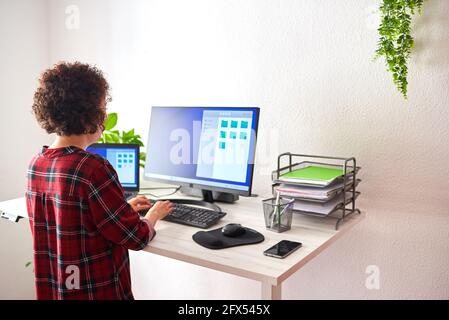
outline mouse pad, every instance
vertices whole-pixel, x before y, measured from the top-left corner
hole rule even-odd
[[[210,231],[200,231],[194,234],[192,237],[195,242],[204,247],[211,249],[222,249],[236,246],[259,243],[264,241],[264,236],[260,233],[255,230],[245,227],[246,232],[241,235],[234,237],[229,237],[222,234],[222,228],[215,229]]]

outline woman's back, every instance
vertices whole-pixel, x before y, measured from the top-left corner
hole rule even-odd
[[[31,161],[28,172],[27,204],[34,241],[34,265],[36,277],[37,299],[132,299],[128,254],[127,249],[141,250],[154,235],[154,229],[145,222],[141,220],[124,198],[123,191],[114,170],[110,164],[99,156],[91,154],[77,147],[70,147],[50,149],[45,148]]]

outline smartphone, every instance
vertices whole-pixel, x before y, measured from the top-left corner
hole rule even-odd
[[[302,243],[287,240],[283,240],[281,241],[275,245],[264,251],[264,255],[265,255],[278,258],[284,258],[291,254],[293,252],[298,249],[302,246]]]

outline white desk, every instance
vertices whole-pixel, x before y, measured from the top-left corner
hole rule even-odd
[[[282,282],[329,246],[356,224],[364,218],[365,214],[351,215],[340,226],[338,231],[334,230],[335,220],[310,217],[294,214],[292,229],[282,233],[276,233],[265,229],[261,201],[263,197],[257,198],[242,198],[234,204],[218,204],[227,214],[218,224],[210,229],[218,228],[228,223],[240,223],[261,232],[265,237],[265,241],[261,243],[218,250],[210,250],[195,243],[192,239],[192,235],[201,229],[186,226],[163,221],[157,222],[157,235],[144,250],[144,251],[224,272],[251,279],[261,282],[261,299],[281,299],[282,293]],[[302,242],[303,246],[285,259],[280,259],[264,256],[263,251],[283,239]],[[26,217],[26,206],[24,198],[0,202],[0,210]]]

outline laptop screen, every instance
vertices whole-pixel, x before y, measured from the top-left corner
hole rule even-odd
[[[135,191],[139,189],[139,145],[127,144],[119,144],[99,143],[91,145],[87,149],[87,151],[101,156],[107,160],[114,168],[117,173],[120,182],[123,188],[127,191]]]

